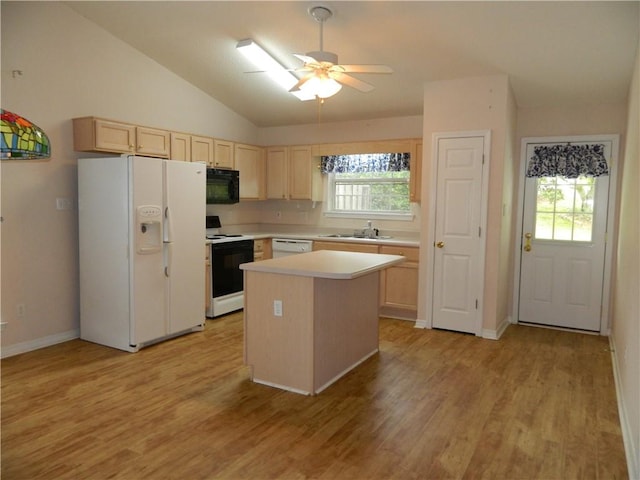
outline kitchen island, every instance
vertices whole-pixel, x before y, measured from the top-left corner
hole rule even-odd
[[[321,250],[302,254],[243,264],[239,267],[244,271],[244,329],[245,333],[244,354],[245,364],[250,366],[252,381],[307,395],[317,394],[378,351],[378,334],[379,270],[401,263],[405,260],[404,256]]]

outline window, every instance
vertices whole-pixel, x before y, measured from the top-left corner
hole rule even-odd
[[[396,217],[401,216],[407,216],[411,214],[409,183],[410,178],[409,163],[409,153],[400,153],[396,154],[369,154],[322,157],[322,171],[328,174],[329,199],[327,213],[331,214],[368,217],[372,215]]]
[[[537,195],[535,225],[535,238],[546,240],[575,241],[588,242],[592,241],[593,217],[593,202],[596,178],[592,177],[581,176],[577,178],[543,177],[537,179]]]

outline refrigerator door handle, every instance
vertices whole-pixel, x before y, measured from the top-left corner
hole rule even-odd
[[[167,206],[166,205],[164,212],[164,242],[172,242],[173,237],[172,232],[170,213],[169,207]]]
[[[172,264],[172,250],[173,244],[170,242],[166,242],[165,245],[165,262],[164,273],[166,277],[170,277],[171,273],[170,268]]]

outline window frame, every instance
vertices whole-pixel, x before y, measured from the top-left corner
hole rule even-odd
[[[406,171],[410,173],[407,178],[395,183],[406,183],[408,188],[409,202],[409,208],[407,212],[377,211],[368,210],[364,211],[344,210],[335,210],[336,184],[336,173],[327,173],[327,181],[325,209],[324,213],[325,217],[342,218],[371,219],[411,221],[416,217],[413,211],[413,204],[410,200],[411,176],[411,171]],[[372,183],[369,178],[361,181],[356,181],[353,183],[367,184],[378,183],[375,179]],[[380,178],[379,183],[388,183],[390,179],[384,179]]]

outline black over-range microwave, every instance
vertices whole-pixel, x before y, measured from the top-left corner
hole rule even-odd
[[[206,195],[206,204],[231,204],[239,202],[239,171],[235,170],[218,169],[214,168],[207,168]]]

